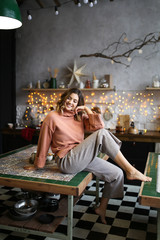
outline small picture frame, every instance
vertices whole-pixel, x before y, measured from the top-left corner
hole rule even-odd
[[[113,80],[112,75],[108,74],[106,74],[105,77],[106,82],[108,83],[108,87],[110,88],[114,88],[113,84]]]

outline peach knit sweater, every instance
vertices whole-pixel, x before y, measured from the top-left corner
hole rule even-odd
[[[84,132],[85,130],[90,131],[94,131],[104,127],[104,124],[101,118],[101,115],[96,113],[90,114],[86,116],[87,115],[84,115],[82,121],[76,121],[74,118],[74,112],[70,111],[64,111],[63,115],[58,113],[57,111],[53,111],[48,114],[43,123],[40,132],[38,143],[37,153],[34,165],[39,168],[43,168],[45,164],[46,160],[47,152],[48,154],[49,147],[51,147],[52,152],[59,156],[61,158],[62,158],[73,148],[78,144],[82,142],[84,138]]]

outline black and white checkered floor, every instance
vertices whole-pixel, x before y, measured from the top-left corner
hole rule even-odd
[[[98,216],[94,212],[93,208],[95,203],[95,198],[96,197],[84,194],[79,201],[74,207],[74,219],[73,240],[134,240],[132,239],[141,240],[155,240],[157,237],[157,213],[156,209],[144,206],[139,205],[138,200],[138,195],[140,186],[130,185],[124,185],[124,199],[110,199],[106,212],[107,225],[102,224]],[[0,214],[5,210],[4,206],[8,207],[12,205],[17,200],[15,196],[21,190],[17,188],[10,188],[1,186],[0,189]],[[13,232],[8,230],[0,230],[0,240],[56,240],[56,238],[42,237],[24,233]],[[57,229],[58,232],[66,233],[67,227],[67,217],[61,224]],[[89,190],[95,190],[95,182],[94,180],[90,182],[87,188]],[[103,184],[104,183],[100,182],[100,197],[102,193]]]

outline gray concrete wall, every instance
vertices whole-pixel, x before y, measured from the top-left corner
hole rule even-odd
[[[160,74],[160,70],[159,66],[160,58],[159,46],[151,47],[144,47],[143,54],[139,55],[134,60],[129,68],[118,64],[112,64],[107,60],[99,58],[78,58],[81,54],[98,52],[110,44],[118,40],[122,33],[126,33],[129,41],[139,38],[143,38],[147,33],[160,31],[160,19],[159,15],[160,7],[160,0],[115,0],[111,2],[108,0],[99,0],[97,5],[91,8],[83,4],[81,8],[76,7],[72,2],[64,5],[59,9],[60,13],[57,17],[54,14],[54,9],[50,8],[31,11],[33,18],[31,22],[27,20],[26,10],[27,6],[23,5],[21,9],[23,22],[23,26],[17,30],[17,40],[16,51],[17,55],[16,64],[17,90],[17,106],[22,105],[26,103],[27,94],[22,91],[22,88],[27,86],[29,82],[33,82],[33,87],[39,79],[42,82],[49,77],[47,69],[50,66],[52,70],[58,67],[60,71],[57,78],[59,84],[62,80],[67,84],[70,80],[65,76],[68,72],[66,65],[72,67],[75,58],[78,66],[87,65],[83,72],[90,76],[81,79],[85,82],[87,78],[92,79],[92,74],[94,71],[98,79],[102,79],[105,74],[112,74],[114,83],[117,91],[143,91],[147,85],[152,85],[152,77],[156,74]],[[155,103],[156,107],[160,103]]]

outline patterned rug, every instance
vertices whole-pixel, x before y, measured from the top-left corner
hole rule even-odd
[[[57,165],[54,160],[50,161],[51,162],[46,162],[45,168],[37,171],[28,171],[23,168],[26,165],[31,165],[29,162],[30,156],[31,158],[31,153],[33,153],[36,151],[37,147],[38,146],[32,146],[34,147],[24,149],[23,151],[17,152],[11,155],[5,156],[0,159],[1,162],[0,167],[0,174],[8,174],[13,175],[30,177],[41,178],[56,180],[66,181],[70,181],[75,175],[76,174],[62,174],[58,169]]]

